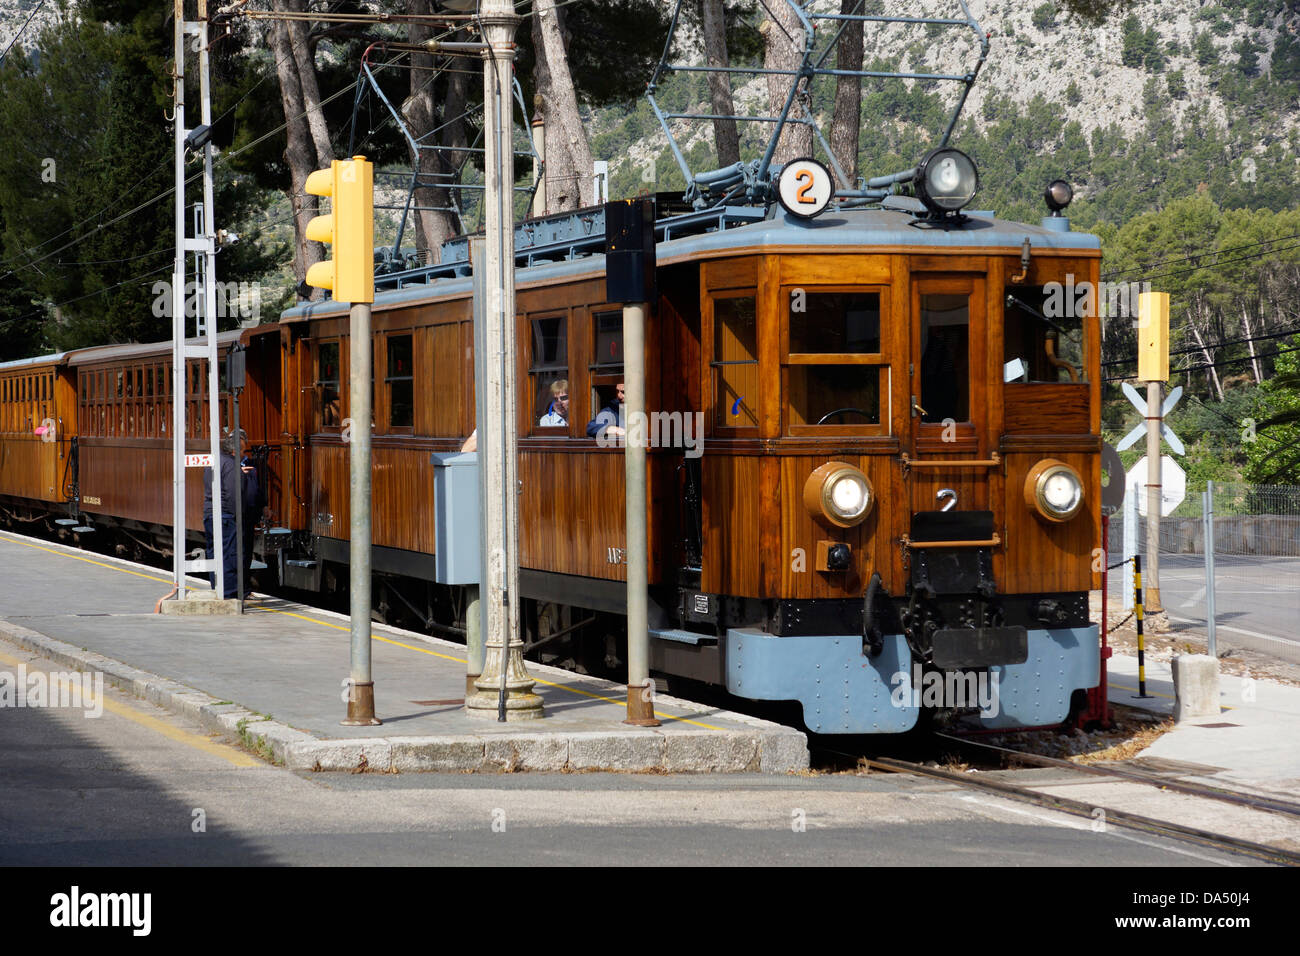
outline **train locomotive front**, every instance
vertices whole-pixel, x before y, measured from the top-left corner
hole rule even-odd
[[[1099,340],[1093,298],[1100,255],[1096,238],[1073,232],[1059,214],[1034,227],[975,214],[944,229],[925,229],[895,210],[840,212],[812,224],[789,215],[734,231],[745,254],[703,262],[700,269],[702,398],[708,424],[698,477],[703,531],[698,569],[679,568],[679,576],[698,575],[698,586],[681,588],[675,606],[683,625],[658,632],[652,658],[665,672],[708,656],[676,645],[707,624],[717,636],[714,666],[728,690],[742,698],[800,701],[808,729],[826,733],[893,733],[911,730],[924,710],[968,714],[988,729],[1061,724],[1099,681],[1098,628],[1089,621],[1088,592],[1097,585],[1096,548],[1099,539]]]

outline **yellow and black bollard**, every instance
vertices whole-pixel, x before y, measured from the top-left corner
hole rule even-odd
[[[1139,697],[1144,698],[1148,696],[1145,689],[1145,650],[1143,624],[1144,616],[1144,610],[1142,580],[1142,560],[1141,555],[1134,555],[1135,609],[1138,656]]]

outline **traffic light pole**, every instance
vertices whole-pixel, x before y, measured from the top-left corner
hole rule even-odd
[[[371,552],[372,536],[371,513],[371,383],[372,355],[371,332],[371,304],[364,302],[352,304],[350,311],[349,409],[352,422],[350,440],[350,631],[351,661],[347,716],[341,724],[350,726],[370,726],[382,724],[376,716],[371,664]]]

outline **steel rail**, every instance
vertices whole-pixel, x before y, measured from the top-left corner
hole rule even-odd
[[[1099,766],[1094,764],[1083,764],[1057,758],[1023,752],[957,736],[936,732],[935,736],[961,744],[1006,754],[1015,759],[1042,767],[1076,770],[1090,775],[1110,777],[1149,785],[1164,790],[1213,799],[1264,811],[1300,817],[1300,803],[1259,796],[1225,788],[1170,780],[1159,775],[1142,771]]]
[[[862,758],[867,766],[892,772],[917,774],[948,782],[961,787],[980,790],[1057,811],[1095,820],[1095,810],[1102,809],[1106,823],[1211,848],[1248,856],[1279,865],[1300,866],[1300,853],[1120,810],[1045,793],[1025,787],[998,781],[973,779],[969,776],[891,758]]]

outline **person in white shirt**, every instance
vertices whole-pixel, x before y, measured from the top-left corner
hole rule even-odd
[[[551,402],[546,412],[539,421],[539,426],[554,427],[568,425],[567,418],[569,411],[569,384],[567,379],[559,379],[551,384]]]

